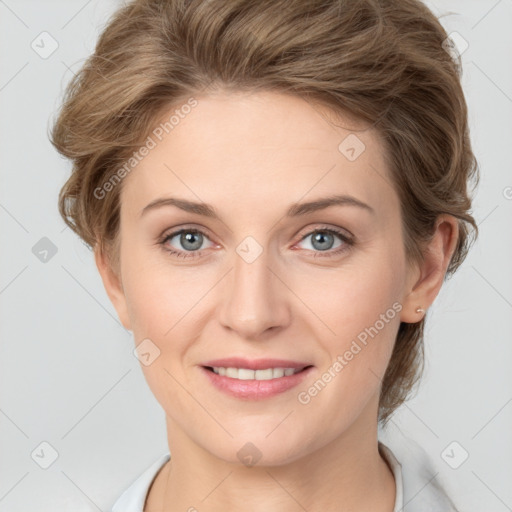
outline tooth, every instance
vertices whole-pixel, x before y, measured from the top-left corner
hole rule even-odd
[[[250,369],[239,368],[238,373],[238,379],[243,380],[250,380],[255,378],[255,371]]]
[[[229,367],[230,368],[226,368],[226,376],[232,378],[238,378],[238,374],[239,370],[237,368]]]
[[[271,380],[276,378],[280,378],[284,376],[290,376],[301,371],[301,369],[287,368],[269,368],[261,370],[254,370],[243,368],[237,368],[231,367],[227,368],[223,367],[212,367],[212,370],[219,375],[241,380]]]
[[[255,379],[258,380],[267,380],[272,379],[273,375],[273,371],[270,367],[269,369],[260,370],[256,370],[255,373]]]
[[[279,378],[284,376],[284,369],[282,368],[274,368],[273,371],[273,378]]]

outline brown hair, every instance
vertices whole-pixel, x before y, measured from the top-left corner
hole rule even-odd
[[[62,155],[73,160],[73,172],[59,194],[59,210],[66,223],[91,247],[98,245],[110,256],[114,269],[118,263],[119,198],[122,182],[99,200],[95,191],[115,175],[166,110],[185,101],[193,95],[215,90],[249,91],[264,90],[296,95],[374,126],[382,138],[393,183],[400,197],[406,254],[411,261],[422,261],[424,244],[431,238],[437,217],[444,212],[459,219],[459,238],[445,278],[453,273],[463,261],[479,230],[470,212],[471,202],[466,186],[471,178],[478,184],[478,166],[470,145],[466,103],[460,81],[461,59],[445,50],[447,33],[432,12],[418,0],[134,0],[117,11],[102,32],[94,52],[68,85],[63,105],[51,133],[52,143]],[[407,397],[423,371],[424,318],[416,324],[401,323],[390,362],[382,383],[378,413],[382,424]]]

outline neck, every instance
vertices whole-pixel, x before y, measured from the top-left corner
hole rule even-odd
[[[332,510],[334,502],[338,511],[355,511],[392,512],[395,501],[395,484],[392,472],[378,451],[377,432],[377,422],[368,422],[368,418],[362,418],[340,437],[309,454],[284,465],[248,467],[219,459],[193,442],[171,419],[166,418],[172,458],[159,473],[149,493],[144,512],[169,512],[180,511],[223,512],[230,510],[278,511],[283,512],[302,510],[312,512]]]

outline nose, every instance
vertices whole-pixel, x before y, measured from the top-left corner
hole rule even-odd
[[[234,331],[242,338],[254,340],[263,339],[271,329],[275,330],[288,326],[291,318],[289,303],[290,292],[283,281],[285,281],[276,271],[270,268],[268,252],[264,250],[254,261],[249,262],[235,253],[232,271],[225,277],[222,292],[220,311],[220,322],[224,327]]]

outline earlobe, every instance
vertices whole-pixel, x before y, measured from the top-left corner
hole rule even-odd
[[[440,215],[437,221],[434,234],[425,251],[425,257],[420,267],[415,267],[415,276],[403,302],[401,321],[408,323],[415,323],[422,320],[426,312],[437,296],[443,284],[447,269],[454,252],[458,238],[458,220],[451,215]]]
[[[125,294],[124,291],[121,280],[120,269],[116,273],[106,253],[104,252],[97,246],[94,250],[95,261],[107,294],[115,309],[121,322],[126,329],[131,330],[131,323],[129,318]]]

